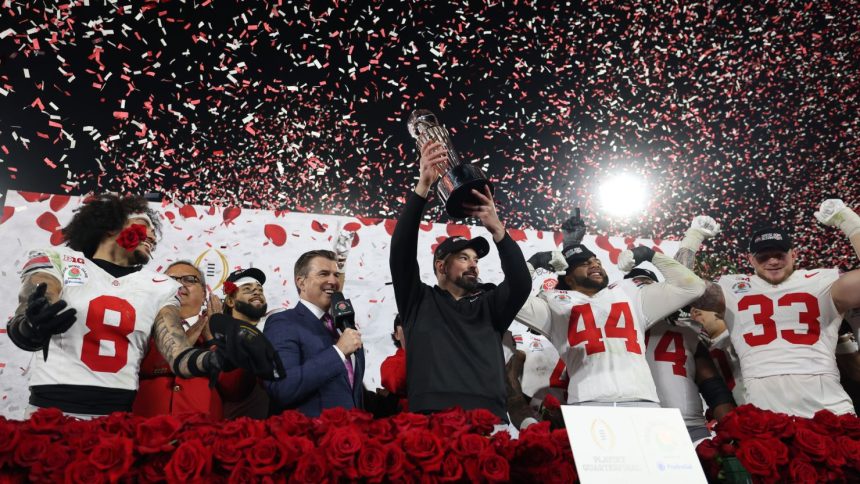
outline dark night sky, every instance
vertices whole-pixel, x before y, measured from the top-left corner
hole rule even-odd
[[[726,232],[712,245],[735,261],[751,226],[773,220],[790,227],[806,249],[803,263],[851,267],[856,260],[841,233],[816,223],[811,213],[823,199],[836,195],[855,208],[860,206],[858,177],[860,10],[849,2],[773,2],[743,6],[736,2],[588,2],[577,7],[527,2],[458,3],[424,2],[319,2],[312,8],[279,2],[146,2],[121,0],[108,5],[94,0],[57,9],[42,2],[11,2],[0,10],[0,183],[11,189],[80,193],[102,190],[139,193],[155,191],[191,202],[394,218],[416,172],[414,147],[404,121],[417,106],[434,110],[448,127],[463,158],[478,162],[497,183],[501,209],[510,226],[553,229],[577,206],[583,206],[592,232],[664,238],[680,237],[691,217],[704,213],[719,219]],[[619,221],[603,215],[594,195],[604,177],[624,171],[647,178],[653,197],[641,216]],[[445,220],[437,207],[430,218]]]

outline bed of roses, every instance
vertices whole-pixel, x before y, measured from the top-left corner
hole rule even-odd
[[[292,411],[261,421],[244,418],[231,421],[213,422],[199,415],[142,417],[119,413],[89,421],[72,419],[53,409],[43,409],[24,421],[0,419],[0,482],[162,482],[297,482],[354,481],[377,482],[508,482],[577,482],[576,471],[566,431],[550,430],[548,422],[532,425],[513,440],[506,431],[490,435],[498,419],[488,411],[454,409],[433,416],[405,413],[387,419],[373,419],[366,411],[327,410],[318,418],[309,418]]]
[[[819,411],[812,419],[794,417],[757,408],[751,405],[743,405],[734,410],[717,425],[715,437],[699,444],[696,450],[709,481],[718,482],[725,477],[722,473],[724,460],[728,457],[736,457],[752,477],[753,481],[763,483],[788,482],[800,483],[811,482],[860,482],[860,418],[850,414],[838,416],[826,410]]]

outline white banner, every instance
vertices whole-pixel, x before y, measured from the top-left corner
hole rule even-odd
[[[395,351],[390,335],[396,310],[388,264],[390,237],[396,222],[392,220],[188,205],[181,207],[167,203],[151,205],[161,214],[163,233],[149,268],[160,271],[175,260],[186,259],[198,263],[206,273],[207,283],[221,296],[221,284],[228,273],[238,268],[258,267],[268,275],[265,290],[270,310],[293,307],[299,301],[293,282],[293,265],[301,253],[314,249],[332,249],[341,230],[355,231],[356,235],[345,268],[346,280],[343,292],[353,303],[365,345],[366,359],[365,386],[372,391],[380,387],[379,368],[383,360]],[[81,197],[9,191],[0,225],[0,286],[6,296],[0,297],[0,314],[5,322],[14,314],[20,285],[19,274],[27,250],[62,244],[59,228],[65,225],[82,202]],[[21,419],[28,397],[27,374],[33,354],[19,350],[5,335],[0,335],[0,415]],[[423,281],[433,286],[432,252],[438,242],[449,235],[483,236],[492,240],[483,227],[426,222],[420,228],[418,259]],[[600,257],[612,281],[621,277],[614,263],[618,253],[629,244],[654,246],[668,254],[673,254],[679,243],[615,237],[587,236],[584,243]],[[559,233],[512,229],[508,231],[520,245],[526,257],[538,251],[557,249],[561,240]],[[492,251],[480,263],[481,279],[498,284],[503,278],[497,252],[492,244]],[[516,221],[507,220],[509,227],[516,226]]]

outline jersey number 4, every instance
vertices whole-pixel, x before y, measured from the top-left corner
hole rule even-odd
[[[820,312],[817,297],[807,293],[790,293],[782,296],[776,302],[778,306],[785,307],[800,304],[804,305],[806,310],[799,313],[798,318],[799,322],[808,326],[806,333],[799,333],[793,330],[785,329],[777,332],[777,324],[774,320],[774,303],[772,299],[762,294],[758,294],[746,296],[738,301],[738,310],[743,311],[749,309],[753,306],[758,306],[759,311],[753,314],[753,322],[757,325],[762,327],[762,334],[747,333],[743,335],[745,341],[750,347],[765,345],[774,341],[779,336],[789,343],[801,345],[812,345],[818,341],[820,333],[820,324],[819,320]]]
[[[129,344],[128,336],[135,330],[136,311],[128,301],[112,296],[100,296],[90,302],[87,313],[86,325],[90,331],[84,336],[81,357],[82,362],[95,372],[116,373],[127,364]],[[109,325],[105,323],[106,313],[109,310],[119,315],[119,325]],[[100,349],[102,341],[113,342],[113,355],[107,356],[101,354]]]
[[[604,338],[618,338],[625,339],[627,351],[632,353],[641,354],[642,350],[639,344],[631,310],[627,302],[618,302],[612,304],[604,329],[597,327],[590,304],[579,305],[572,308],[569,323],[568,337],[569,345],[573,347],[585,341],[586,356],[606,351],[605,345],[603,341]],[[582,321],[582,330],[578,329]]]
[[[658,341],[654,350],[654,361],[672,363],[673,374],[682,377],[687,377],[687,373],[686,366],[687,356],[684,345],[683,334],[675,331],[665,331]],[[647,348],[651,336],[650,331],[645,332],[645,343]]]

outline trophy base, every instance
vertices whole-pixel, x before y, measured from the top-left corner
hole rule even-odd
[[[445,203],[446,211],[452,218],[459,219],[467,218],[469,216],[463,207],[463,203],[480,204],[471,192],[472,188],[483,193],[485,185],[490,188],[491,193],[495,193],[493,185],[479,168],[470,164],[460,164],[445,173],[439,182],[439,193]]]

